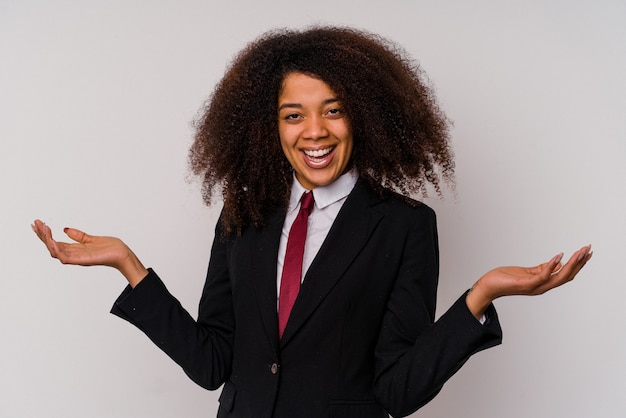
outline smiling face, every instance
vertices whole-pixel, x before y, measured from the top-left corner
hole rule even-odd
[[[284,78],[278,102],[278,125],[281,144],[284,153],[295,172],[297,180],[307,189],[311,190],[318,186],[330,184],[345,172],[352,152],[353,142],[351,127],[343,107],[336,95],[326,83],[316,78],[300,73],[291,73]]]

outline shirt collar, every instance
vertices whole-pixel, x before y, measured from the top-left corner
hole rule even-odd
[[[358,177],[358,173],[353,169],[338,177],[335,181],[328,185],[316,187],[313,191],[316,209],[322,209],[348,196],[356,184]],[[308,191],[297,180],[294,173],[289,205],[288,212],[293,211],[298,208],[302,194]]]

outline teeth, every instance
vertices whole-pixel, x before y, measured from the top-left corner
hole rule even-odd
[[[319,150],[304,150],[304,152],[307,156],[312,157],[318,158],[327,155],[331,152],[333,148],[331,148],[333,147]]]

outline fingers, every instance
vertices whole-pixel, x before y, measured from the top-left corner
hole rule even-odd
[[[591,250],[591,244],[582,248],[572,255],[572,256],[566,265],[563,269],[565,274],[570,278],[569,280],[573,279],[576,275],[592,257],[593,253]]]
[[[36,219],[31,226],[31,227],[40,240],[45,244],[51,256],[52,257],[58,259],[63,263],[67,262],[69,248],[68,244],[55,241],[53,238],[51,230],[45,223],[38,219]],[[93,237],[79,230],[72,228],[65,228],[64,231],[72,240],[83,244],[91,241]]]
[[[45,235],[44,231],[47,227],[46,226],[42,221],[37,219],[38,220],[35,220],[31,226],[33,230],[37,235],[39,239],[45,242]]]
[[[36,219],[31,226],[31,227],[38,237],[45,243],[53,240],[51,230],[45,223],[38,219]],[[69,228],[65,227],[64,231],[68,237],[77,242],[82,243],[86,243],[92,241],[93,237],[80,230],[73,228]]]
[[[574,253],[559,273],[563,273],[565,275],[569,275],[577,273],[584,265],[589,260],[591,252],[591,246],[589,245],[583,247]]]
[[[74,228],[64,228],[64,232],[75,242],[58,242],[53,239],[51,231],[49,227],[39,220],[35,220],[32,226],[33,230],[44,243],[49,251],[51,256],[57,259],[64,264],[80,265],[85,266],[98,265],[114,267],[120,269],[120,267],[127,267],[127,262],[130,254],[134,255],[126,245],[120,240],[114,237],[105,237],[88,235],[84,232]],[[140,266],[142,273],[145,269],[137,260],[133,267]]]
[[[588,245],[573,253],[567,263],[556,270],[550,270],[550,267],[554,268],[555,264],[554,265],[555,260],[558,256],[552,259],[547,265],[545,270],[550,272],[545,281],[542,279],[536,289],[536,294],[542,294],[550,290],[573,280],[578,273],[591,258],[592,256],[591,246]]]
[[[44,223],[40,220],[36,219],[31,226],[33,230],[41,241],[45,244],[52,257],[56,257],[57,249],[56,243],[52,237],[51,229]]]
[[[561,262],[562,261],[563,253],[560,253],[547,262],[545,262],[533,267],[527,267],[526,270],[531,274],[535,275],[539,275],[546,272],[554,273],[559,271],[563,266]]]

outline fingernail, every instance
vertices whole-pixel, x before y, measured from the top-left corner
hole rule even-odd
[[[579,253],[576,259],[577,263],[578,262],[582,260],[584,256],[584,252],[583,251],[579,251]]]
[[[554,263],[559,263],[562,259],[562,258],[564,255],[564,253],[562,252],[560,253],[556,256],[555,257],[554,261],[556,262]]]
[[[579,251],[579,255],[578,253],[577,261],[580,261],[588,254],[589,250],[588,248],[584,248],[580,250]]]

